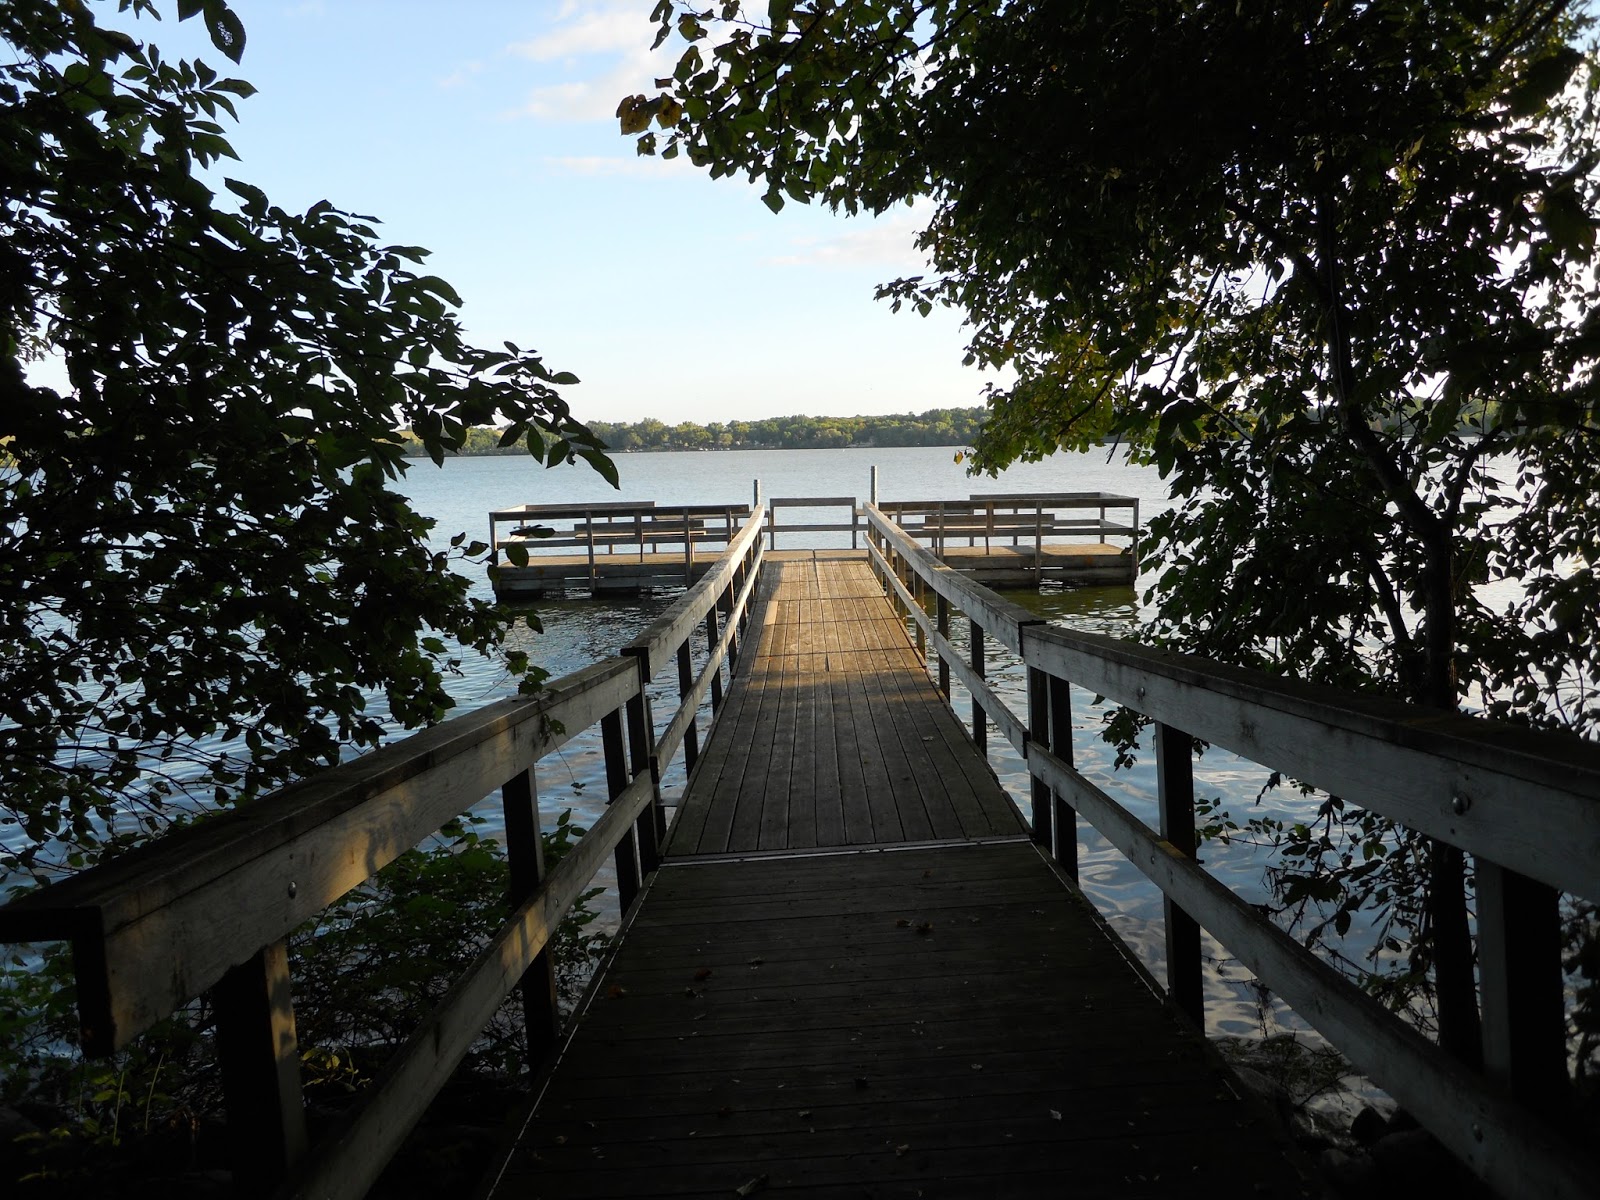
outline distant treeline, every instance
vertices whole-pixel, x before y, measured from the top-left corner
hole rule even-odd
[[[979,407],[960,409],[934,409],[918,414],[846,417],[795,416],[702,425],[689,422],[672,425],[650,418],[627,425],[592,420],[589,427],[615,452],[670,450],[732,449],[806,449],[863,446],[971,446],[983,421],[986,409]],[[499,431],[487,427],[470,429],[463,455],[509,452],[499,450]],[[422,453],[408,432],[401,436],[415,445],[413,453]]]

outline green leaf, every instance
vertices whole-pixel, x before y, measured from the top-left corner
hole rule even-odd
[[[236,63],[240,62],[244,53],[246,37],[242,23],[223,0],[203,0],[205,18],[213,45]]]

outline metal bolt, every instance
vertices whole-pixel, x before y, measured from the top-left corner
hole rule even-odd
[[[295,882],[291,881],[288,885],[287,891],[288,897],[292,899],[296,897],[297,893],[297,885]]]
[[[1139,686],[1136,692],[1136,698],[1142,701],[1146,695],[1146,688],[1143,686]]]
[[[1454,814],[1460,816],[1465,814],[1471,806],[1471,799],[1465,792],[1455,791],[1451,799],[1451,808]]]
[[[1471,1126],[1471,1130],[1476,1140],[1480,1142],[1483,1140],[1483,1130],[1480,1124],[1474,1122]]]

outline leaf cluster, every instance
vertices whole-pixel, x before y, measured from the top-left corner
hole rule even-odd
[[[197,61],[173,61],[82,5],[27,0],[0,8],[0,138],[8,149],[0,224],[0,443],[0,807],[11,869],[80,864],[105,842],[159,828],[173,796],[192,806],[244,800],[380,740],[387,728],[437,721],[452,704],[444,684],[460,653],[496,653],[504,622],[454,568],[485,550],[459,537],[447,553],[428,549],[429,524],[390,485],[407,467],[396,424],[410,428],[436,462],[462,445],[470,426],[495,423],[550,465],[582,457],[615,479],[595,437],[573,417],[558,388],[578,381],[515,345],[487,351],[464,340],[455,291],[423,268],[426,250],[382,241],[374,221],[321,202],[294,214],[239,178],[214,192],[205,171],[234,156],[221,124],[254,89]],[[217,49],[237,60],[245,45],[241,24],[223,0],[184,0],[177,14],[203,18]],[[149,0],[121,5],[139,19],[160,15]]]
[[[990,385],[978,470],[1115,438],[1163,472],[1175,506],[1151,522],[1144,568],[1156,578],[1154,637],[1196,654],[1450,709],[1466,704],[1530,725],[1600,733],[1600,583],[1594,481],[1600,474],[1600,125],[1591,13],[1570,0],[1387,0],[1238,5],[1188,0],[802,1],[751,14],[742,6],[657,5],[658,41],[683,41],[675,73],[628,107],[665,128],[637,133],[640,153],[683,154],[710,171],[763,184],[768,207],[813,200],[852,214],[922,200],[931,214],[919,238],[930,270],[879,288],[897,309],[958,308],[969,325],[968,363],[1009,372],[1012,382]],[[1430,897],[1434,853],[1342,804],[1283,837],[1282,899],[1328,903],[1333,934],[1363,909],[1419,949],[1402,969],[1422,980],[1445,896]],[[1139,722],[1127,717],[1111,730],[1128,754]]]

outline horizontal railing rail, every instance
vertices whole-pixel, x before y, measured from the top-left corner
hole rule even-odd
[[[548,684],[538,697],[505,700],[448,721],[237,809],[183,828],[116,859],[0,907],[0,942],[70,941],[85,1053],[107,1055],[206,992],[216,1017],[234,1174],[240,1191],[323,1198],[362,1197],[506,997],[522,989],[530,1055],[536,1065],[555,1044],[558,1023],[550,942],[557,925],[610,855],[624,913],[655,866],[665,826],[658,771],[684,738],[693,744],[695,709],[709,688],[720,704],[722,667],[732,668],[762,566],[762,511],[757,508],[707,575],[624,653]],[[360,1108],[331,1136],[308,1148],[286,939],[337,900],[498,789],[512,884],[511,913],[430,1016],[379,1073]],[[543,865],[535,765],[598,724],[610,803],[585,837],[548,873]],[[690,662],[689,638],[705,621],[710,656],[659,740],[650,721],[647,686],[654,661]]]
[[[658,505],[653,501],[634,502],[598,502],[574,505],[526,505],[490,512],[490,549],[498,553],[504,546],[517,545],[534,555],[572,547],[602,547],[612,552],[620,545],[649,543],[682,545],[686,542],[729,542],[751,513],[748,504]],[[502,526],[511,525],[509,536],[502,536]]]
[[[765,510],[758,506],[715,566],[622,651],[636,661],[641,681],[641,703],[648,704],[648,694],[642,689],[669,660],[676,663],[680,703],[673,717],[656,738],[649,765],[657,786],[680,747],[684,749],[686,771],[693,771],[699,752],[698,710],[709,690],[714,717],[720,712],[724,694],[720,675],[725,664],[731,679],[764,561],[762,531]],[[703,621],[708,650],[706,662],[695,673],[690,652],[690,635]],[[646,713],[642,724],[654,728]]]
[[[987,549],[996,541],[1018,545],[1030,538],[1041,553],[1046,537],[1094,538],[1102,544],[1112,537],[1128,538],[1128,553],[1137,558],[1140,531],[1139,498],[1096,492],[1078,493],[1020,493],[974,494],[963,500],[884,500],[879,503],[880,510],[892,518],[901,531],[914,539],[932,542],[936,553],[942,553],[949,542],[975,544],[981,539]],[[1095,510],[1095,516],[1078,515],[1085,510]]]
[[[859,548],[859,536],[861,529],[861,518],[855,497],[779,497],[767,499],[767,529],[769,549],[777,549],[778,532],[789,534],[827,532],[848,532],[851,536],[851,549]],[[851,517],[848,522],[802,522],[780,523],[778,515],[780,509],[812,509],[847,508]]]
[[[1567,1080],[1558,893],[1600,900],[1600,747],[1590,742],[1328,689],[1123,641],[1054,628],[943,564],[878,506],[866,508],[870,558],[899,610],[915,623],[920,649],[938,656],[939,686],[948,701],[953,673],[973,698],[973,741],[983,749],[991,721],[1016,745],[1029,770],[1032,837],[1075,878],[1078,817],[1083,817],[1163,891],[1167,933],[1167,987],[1172,1003],[1201,1022],[1201,926],[1491,1186],[1511,1195],[1592,1196],[1595,1165],[1560,1132],[1557,1108]],[[1192,759],[1195,739],[1226,749],[1474,855],[1477,884],[1476,925],[1485,1074],[1463,1065],[1339,974],[1204,870],[1196,859]],[[1152,829],[1073,766],[1070,685],[1139,711],[1154,722],[1161,829]],[[1028,714],[1014,715],[984,677],[984,642],[992,636],[1020,657],[1027,673]],[[951,612],[966,613],[972,630],[966,661],[949,639]]]

